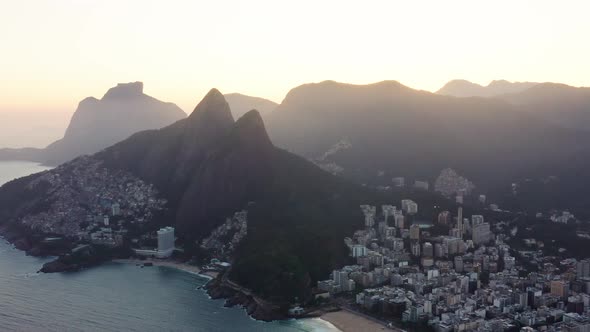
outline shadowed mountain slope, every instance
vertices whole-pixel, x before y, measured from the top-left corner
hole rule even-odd
[[[512,101],[495,98],[460,98],[439,95],[406,87],[395,81],[388,81],[367,85],[353,85],[327,81],[319,83],[302,85],[290,91],[283,102],[267,119],[267,127],[272,140],[278,146],[323,164],[337,165],[344,176],[363,182],[378,182],[396,176],[433,181],[444,168],[451,167],[474,182],[480,191],[489,193],[499,189],[508,191],[511,183],[527,178],[541,178],[553,175],[561,176],[565,190],[566,183],[575,182],[570,169],[584,169],[588,164],[590,146],[586,143],[590,137],[587,132],[565,129],[547,121],[541,116]],[[337,150],[332,148],[345,140],[346,148]],[[542,83],[522,93],[546,87]],[[562,202],[575,198],[568,194]],[[378,178],[376,174],[385,174],[385,178]],[[326,159],[326,151],[332,151]]]

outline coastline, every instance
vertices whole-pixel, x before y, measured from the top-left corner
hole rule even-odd
[[[320,319],[325,321],[332,325],[339,330],[343,332],[374,331],[392,331],[391,329],[381,324],[349,311],[343,310],[326,313],[320,316]]]
[[[125,259],[113,259],[112,262],[125,264],[142,265],[146,263],[151,263],[155,266],[162,266],[171,268],[179,270],[185,272],[198,275],[207,278],[211,280],[217,277],[218,273],[209,271],[202,272],[199,267],[192,265],[175,261],[169,260],[147,259],[144,260],[129,258]]]

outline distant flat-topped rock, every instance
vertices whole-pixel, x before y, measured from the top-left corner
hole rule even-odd
[[[187,116],[177,105],[160,101],[143,93],[143,82],[133,82],[131,83],[121,83],[111,89],[100,99],[88,97],[81,101],[71,119],[63,138],[51,144],[44,149],[0,149],[0,160],[28,160],[52,165],[56,165],[70,160],[81,155],[92,154],[120,141],[139,131],[150,129],[158,129],[175,122]]]
[[[110,88],[107,92],[103,97],[103,99],[116,98],[128,98],[137,97],[143,95],[143,82],[133,82],[131,83],[119,83],[116,87]]]
[[[484,86],[465,80],[452,80],[435,93],[439,94],[457,97],[494,97],[509,94],[518,93],[526,90],[538,84],[533,82],[510,82],[506,80],[495,80],[491,82],[486,86]]]

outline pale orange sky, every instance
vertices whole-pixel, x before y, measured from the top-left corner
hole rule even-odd
[[[414,88],[435,91],[450,79],[461,78],[484,84],[496,78],[517,81],[555,81],[577,86],[590,86],[590,19],[590,2],[586,1],[350,1],[234,1],[54,0],[24,1],[0,0],[0,112],[29,110],[73,112],[79,100],[87,96],[101,97],[106,90],[118,82],[144,81],[146,93],[162,100],[174,102],[189,113],[209,88],[216,87],[225,93],[238,92],[263,97],[279,102],[290,89],[300,84],[330,79],[350,83],[369,83],[389,79],[395,80]]]

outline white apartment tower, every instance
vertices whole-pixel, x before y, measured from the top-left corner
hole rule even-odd
[[[157,231],[158,243],[158,254],[157,256],[162,258],[171,256],[175,248],[175,236],[174,231],[176,230],[172,227],[165,227]]]
[[[394,216],[394,215],[396,211],[396,207],[391,205],[382,205],[382,211],[386,224],[389,225],[388,223],[388,219],[390,216]]]
[[[361,205],[360,207],[364,215],[365,219],[365,226],[369,228],[374,226],[375,222],[376,208],[375,206],[367,205]]]

